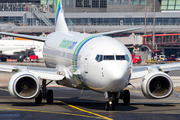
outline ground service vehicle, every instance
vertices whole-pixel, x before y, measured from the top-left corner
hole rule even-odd
[[[30,61],[33,62],[38,62],[38,56],[36,55],[30,55],[29,58]]]
[[[133,63],[134,64],[138,64],[136,63],[140,64],[141,62],[141,56],[132,54],[131,55]]]
[[[175,61],[175,57],[176,59],[175,54],[172,54],[169,58],[168,56],[168,61]]]
[[[167,61],[167,59],[165,55],[157,55],[157,61]]]

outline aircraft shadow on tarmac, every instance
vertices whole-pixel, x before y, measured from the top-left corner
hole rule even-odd
[[[15,102],[11,103],[12,105],[10,106],[44,106],[46,104],[37,104],[29,102],[22,102],[24,103],[20,102]]]
[[[162,107],[175,107],[177,105],[172,105],[172,103],[168,104],[169,103],[164,104],[163,102],[163,104],[159,103],[155,104],[157,103],[151,103],[147,104],[147,103],[143,105],[146,106],[157,107],[155,106],[159,107],[157,106]]]
[[[74,98],[60,99],[56,99],[56,101],[62,101],[68,104],[80,107],[81,108],[96,110],[104,110],[105,108],[105,101],[90,100],[84,99],[80,99],[77,97],[72,97]],[[122,104],[124,103],[118,103],[120,104],[116,105],[116,107],[115,111],[132,111],[138,109],[137,107],[134,107],[130,105],[129,106]]]
[[[105,102],[104,101],[100,101],[87,99],[79,99],[79,97],[73,97],[71,98],[65,98],[67,99],[63,98],[62,99],[58,98],[55,98],[54,100],[54,104],[51,105],[55,106],[53,105],[67,106],[65,105],[68,104],[73,105],[77,107],[88,109],[97,110],[104,110],[105,104]],[[138,107],[134,107],[134,105],[138,106],[143,105],[149,107],[174,107],[177,105],[175,104],[180,104],[180,103],[172,103],[174,104],[170,103],[130,103],[129,105],[125,105],[122,103],[118,103],[118,105],[116,105],[115,111],[133,111],[139,109]],[[24,101],[20,102],[0,102],[0,104],[11,104],[11,106],[22,106],[20,107],[25,106],[23,107],[30,106],[34,106],[32,107],[38,106],[36,107],[41,106],[46,106],[47,104],[45,100],[43,100],[42,104],[36,104],[33,102],[22,102]],[[64,103],[61,103],[57,101],[61,101],[64,102]],[[63,104],[65,103],[66,103],[67,104]]]
[[[105,102],[103,101],[91,100],[87,99],[89,100],[85,99],[79,99],[79,97],[72,97],[74,98],[61,99],[57,98],[59,99],[56,99],[56,101],[62,101],[68,104],[81,107],[84,108],[95,110],[104,110],[105,104]],[[170,103],[130,103],[129,105],[125,105],[122,103],[118,103],[118,105],[116,105],[115,111],[131,111],[139,109],[138,107],[134,107],[135,104],[136,106],[140,105],[138,106],[143,105],[149,107],[174,107],[177,105],[175,104],[180,104],[180,103],[172,103],[174,104]],[[60,106],[60,103],[59,104]]]
[[[29,102],[0,102],[0,104],[8,104],[12,106],[44,106],[46,104],[37,104]]]
[[[41,104],[37,104],[34,102],[0,102],[0,104],[10,104],[12,106],[26,106],[24,107],[29,106],[33,106],[31,107],[35,106],[34,107],[38,106],[36,107],[41,106],[46,106],[47,105],[46,101],[44,100]],[[52,103],[54,104],[47,104],[49,105],[66,105],[61,103],[56,102]]]

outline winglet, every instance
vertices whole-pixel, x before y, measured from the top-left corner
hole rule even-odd
[[[63,7],[62,0],[56,0],[56,4],[55,17],[55,31],[68,32],[69,31],[65,20],[64,15]]]

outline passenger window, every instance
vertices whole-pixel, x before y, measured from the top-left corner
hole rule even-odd
[[[105,55],[103,60],[114,60],[114,55]]]
[[[116,55],[116,60],[125,60],[125,56],[123,55]]]

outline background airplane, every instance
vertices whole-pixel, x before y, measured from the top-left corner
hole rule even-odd
[[[130,91],[125,89],[130,83],[134,78],[142,78],[142,92],[147,98],[156,99],[160,99],[168,97],[172,94],[173,90],[173,85],[171,77],[167,73],[172,70],[180,70],[180,64],[170,64],[149,66],[135,67],[132,66],[132,60],[131,55],[127,48],[123,44],[112,38],[104,36],[109,34],[126,31],[126,30],[113,31],[104,33],[92,34],[87,34],[69,31],[64,18],[62,3],[60,0],[56,0],[56,17],[55,15],[56,25],[55,32],[47,36],[47,38],[43,37],[32,36],[26,35],[22,35],[10,33],[0,32],[0,34],[5,35],[19,37],[36,40],[37,41],[45,42],[43,49],[45,63],[48,68],[15,66],[9,65],[0,65],[0,71],[4,71],[9,72],[15,71],[16,73],[10,78],[8,88],[9,92],[12,96],[24,99],[30,99],[35,98],[35,102],[39,105],[42,101],[42,99],[46,99],[48,103],[53,104],[53,90],[47,90],[47,85],[54,81],[59,85],[80,89],[87,89],[95,91],[103,94],[108,99],[105,105],[105,109],[109,110],[110,106],[114,111],[116,103],[118,104],[119,99],[123,99],[124,104],[128,105],[130,102]],[[130,30],[140,29],[139,28],[127,29]],[[42,79],[41,87],[39,80]],[[46,83],[47,79],[52,81]]]
[[[25,59],[24,58],[30,55],[34,55],[32,54],[38,55],[38,56],[41,60],[43,57],[42,53],[43,47],[43,45],[44,43],[36,41],[26,40],[0,40],[0,48],[1,62],[6,62],[7,58],[12,59],[17,59],[17,62],[21,62]]]

